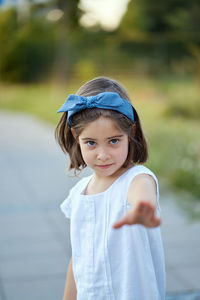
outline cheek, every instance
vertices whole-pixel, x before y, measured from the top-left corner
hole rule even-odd
[[[120,159],[122,160],[126,160],[126,159],[128,155],[128,150],[129,146],[128,148],[128,143],[126,143],[123,145],[124,146],[120,148],[118,154],[117,152],[118,157],[122,158]]]
[[[91,161],[92,159],[92,157],[91,152],[86,149],[85,146],[82,146],[80,145],[81,152],[83,159],[86,163]]]
[[[122,149],[121,152],[121,156],[124,158],[126,158],[128,154],[128,148],[126,147]]]

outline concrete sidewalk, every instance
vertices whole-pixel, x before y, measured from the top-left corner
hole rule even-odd
[[[71,253],[69,235],[69,222],[60,211],[59,206],[68,193],[69,188],[79,179],[67,177],[67,160],[55,142],[53,133],[54,128],[32,117],[19,114],[0,112],[0,219],[0,300],[58,300],[62,299],[66,272]],[[161,202],[163,222],[162,229],[166,258],[167,278],[167,293],[175,293],[200,290],[200,241],[199,237],[200,223],[190,223],[186,217],[175,205],[172,197],[163,197],[161,192]],[[182,298],[174,297],[168,297],[168,299],[200,299],[200,296],[187,297],[182,295]],[[81,176],[88,175],[88,171],[84,171]]]

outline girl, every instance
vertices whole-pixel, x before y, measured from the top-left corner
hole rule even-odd
[[[160,223],[159,192],[157,179],[151,171],[143,165],[147,159],[148,154],[147,145],[142,130],[138,115],[125,90],[119,83],[109,78],[99,77],[88,82],[81,87],[75,95],[70,95],[58,112],[64,112],[56,128],[56,138],[63,151],[71,156],[69,169],[80,170],[88,166],[93,170],[93,174],[80,180],[71,190],[66,200],[61,204],[61,208],[67,218],[71,219],[70,231],[72,250],[72,258],[69,264],[63,300],[163,300],[165,296],[165,273],[163,249],[160,231]]]

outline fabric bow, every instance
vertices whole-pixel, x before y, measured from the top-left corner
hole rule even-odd
[[[134,117],[132,105],[126,100],[120,97],[119,94],[112,92],[104,92],[93,96],[83,97],[84,96],[75,95],[71,94],[67,99],[65,102],[58,111],[58,113],[60,112],[64,112],[68,111],[68,117],[67,119],[70,126],[71,126],[71,122],[70,119],[72,115],[78,112],[88,108],[97,108],[115,110],[125,115],[134,122]]]

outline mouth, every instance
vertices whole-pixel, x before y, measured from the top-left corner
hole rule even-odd
[[[112,167],[112,164],[108,164],[106,165],[97,165],[98,167],[102,169],[106,169],[110,167],[111,165]]]

